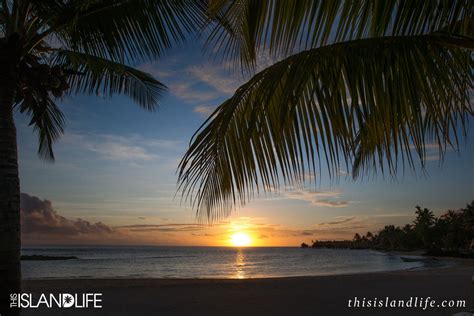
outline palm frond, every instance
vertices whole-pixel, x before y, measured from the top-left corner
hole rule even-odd
[[[257,192],[280,187],[281,183],[291,185],[303,182],[307,172],[316,173],[324,161],[331,176],[335,176],[342,165],[350,168],[355,162],[354,176],[365,170],[378,170],[396,175],[399,160],[414,165],[413,155],[424,161],[425,145],[433,140],[444,153],[446,143],[456,146],[459,124],[464,125],[473,111],[468,94],[472,86],[472,57],[470,51],[450,44],[438,35],[420,35],[363,39],[334,44],[301,52],[285,59],[263,70],[239,88],[233,96],[218,107],[193,138],[189,148],[179,166],[179,189],[196,210],[198,216],[212,221],[229,214],[236,204],[244,205]],[[463,47],[468,47],[473,43],[466,38]],[[388,171],[383,168],[388,165]]]
[[[127,60],[136,62],[138,58],[145,59],[153,59],[160,56],[175,43],[185,40],[186,35],[202,27],[206,20],[204,1],[180,0],[173,1],[153,0],[98,0],[76,1],[51,1],[34,1],[34,11],[41,17],[43,22],[37,26],[43,29],[37,37],[31,41],[33,45],[46,35],[53,34],[69,49],[117,61]]]
[[[472,16],[474,4],[471,0],[435,0],[431,1],[419,0],[403,0],[397,1],[375,0],[322,1],[304,0],[297,1],[275,0],[254,1],[250,0],[212,0],[209,9],[212,14],[226,21],[226,28],[217,23],[209,36],[207,44],[221,52],[223,58],[234,61],[246,70],[254,68],[258,51],[268,49],[269,53],[275,57],[287,56],[295,52],[318,47],[331,43],[372,37],[426,34],[441,30],[450,34],[455,33],[473,36],[474,28],[474,20]]]
[[[69,84],[71,87],[70,93],[101,94],[105,96],[111,96],[117,94],[124,94],[129,96],[142,107],[148,110],[153,110],[158,103],[158,100],[166,89],[166,86],[155,79],[151,75],[123,64],[83,53],[65,50],[56,50],[52,60],[52,64],[61,67],[71,73],[69,77]]]
[[[29,124],[33,126],[34,130],[38,135],[39,140],[38,155],[46,160],[54,160],[53,143],[63,134],[65,121],[63,113],[50,97],[46,95],[37,98],[33,105],[29,104],[26,108],[27,113],[32,117]]]

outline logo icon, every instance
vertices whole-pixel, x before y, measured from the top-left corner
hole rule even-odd
[[[63,298],[63,302],[62,306],[65,308],[68,308],[73,306],[74,304],[74,297],[70,294],[64,293],[62,297]]]

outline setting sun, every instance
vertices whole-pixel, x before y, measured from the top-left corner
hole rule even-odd
[[[243,247],[250,246],[252,242],[252,241],[249,235],[245,233],[239,232],[240,233],[236,233],[231,236],[231,244],[236,247]]]

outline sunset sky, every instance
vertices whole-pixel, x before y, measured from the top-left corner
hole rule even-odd
[[[17,113],[16,120],[18,126],[20,173],[22,191],[23,239],[25,245],[78,244],[213,245],[230,245],[232,235],[240,231],[249,235],[254,246],[293,246],[316,239],[338,239],[351,238],[355,232],[375,231],[387,224],[399,225],[413,222],[415,205],[431,208],[437,215],[448,209],[457,209],[474,199],[474,140],[472,134],[461,146],[461,153],[448,151],[444,164],[440,167],[436,150],[429,148],[427,173],[415,176],[408,170],[395,181],[381,176],[354,182],[346,177],[346,170],[340,170],[341,179],[331,182],[324,170],[317,184],[303,188],[284,188],[281,193],[262,195],[224,221],[210,226],[197,225],[192,209],[176,198],[176,169],[192,135],[213,109],[233,93],[242,80],[225,71],[224,67],[202,55],[199,42],[177,48],[159,62],[136,65],[141,69],[147,71],[170,88],[156,113],[149,113],[141,109],[126,97],[103,98],[82,96],[64,99],[61,103],[67,118],[66,133],[55,146],[56,160],[55,164],[42,161],[36,155],[37,139],[25,116]],[[260,67],[272,63],[269,58],[261,57]]]

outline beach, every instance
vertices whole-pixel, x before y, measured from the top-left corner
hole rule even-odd
[[[23,292],[42,293],[83,293],[87,292],[102,293],[103,300],[101,309],[30,309],[23,309],[22,315],[195,315],[364,315],[451,315],[457,312],[474,310],[474,287],[472,279],[474,275],[474,260],[456,260],[457,265],[453,267],[418,270],[327,276],[275,278],[233,280],[229,279],[77,279],[27,280],[23,281]],[[444,300],[466,300],[466,308],[429,308],[425,311],[421,308],[348,308],[348,302],[355,297],[359,299],[386,299],[407,300],[414,297],[435,299],[437,304]]]

